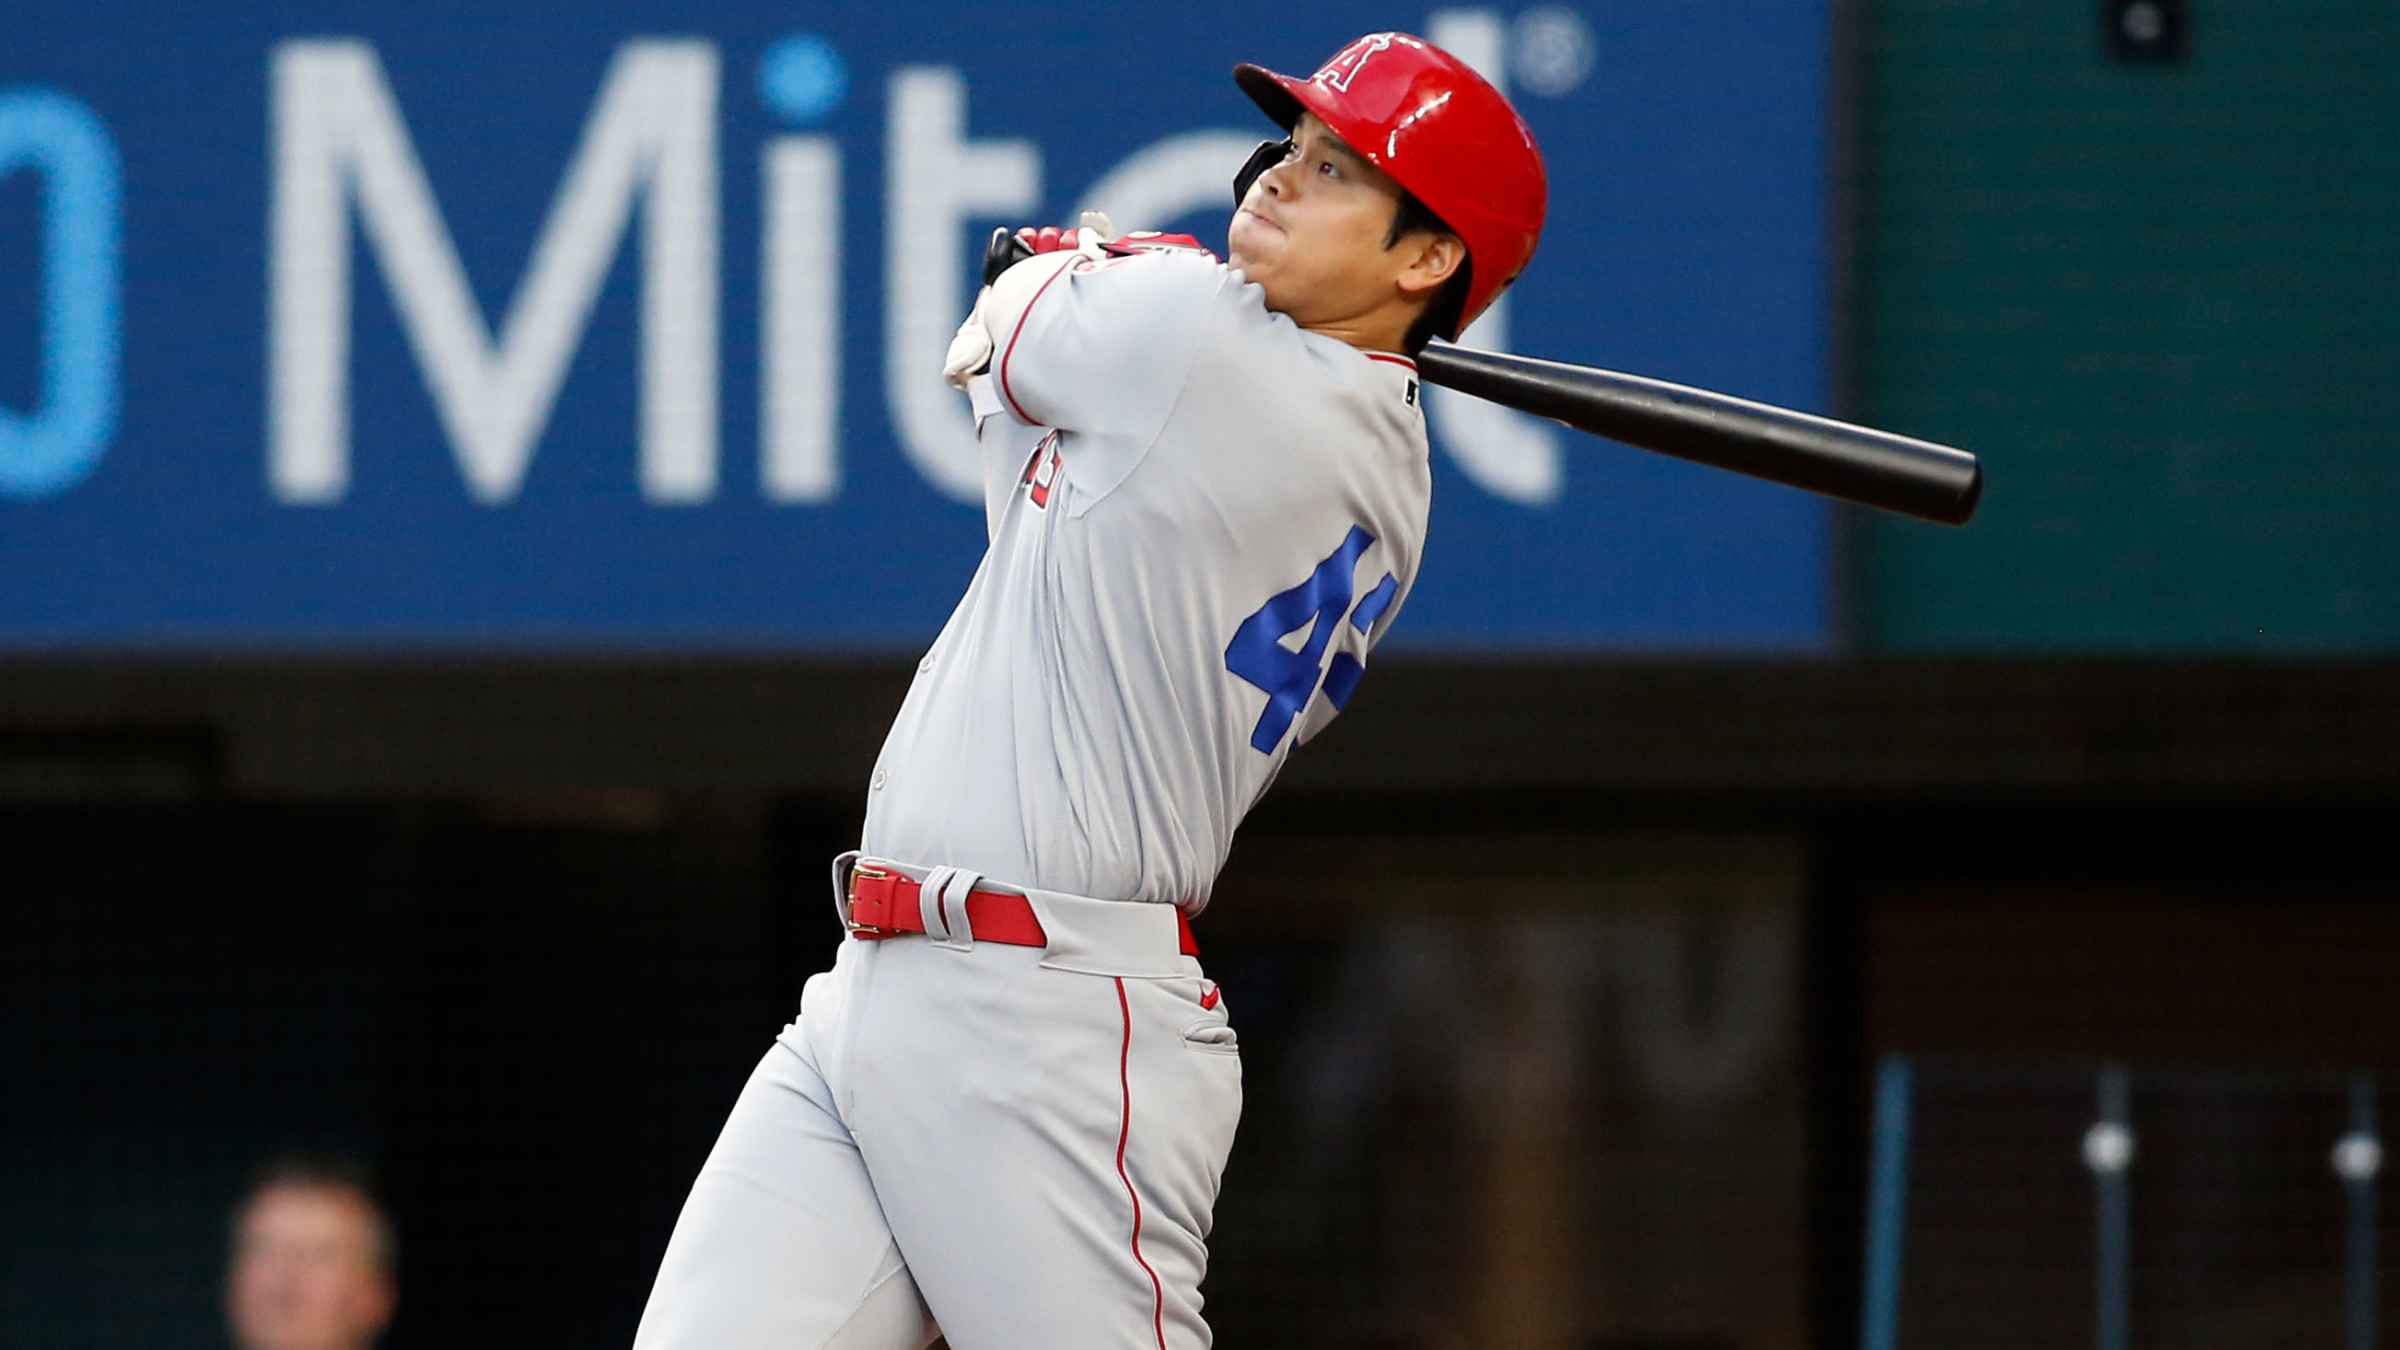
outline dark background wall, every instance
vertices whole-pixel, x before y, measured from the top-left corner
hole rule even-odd
[[[2400,203],[2399,13],[2373,0],[2274,5],[2191,0],[2180,61],[2118,60],[2103,25],[2121,4],[2028,7],[1999,0],[1882,0],[1855,6],[1858,86],[1852,369],[1856,411],[1871,424],[1956,440],[1990,457],[1994,483],[1977,526],[1964,534],[1877,520],[1863,543],[1865,638],[1882,650],[2387,652],[2400,635],[2400,555],[2386,535],[2400,502],[2400,462],[2377,394],[2400,359],[2400,238],[2388,225]]]
[[[377,1164],[404,1237],[398,1346],[626,1344],[680,1200],[743,1078],[839,940],[823,891],[823,859],[856,835],[855,817],[800,800],[556,797],[335,806],[266,802],[24,807],[6,815],[5,842],[18,868],[2,1053],[11,1069],[5,1220],[30,1238],[0,1278],[10,1344],[214,1345],[226,1215],[250,1166],[282,1148],[341,1148]],[[1601,1333],[1631,1344],[1796,1344],[1809,1317],[1807,1107],[1803,1062],[1805,851],[1797,838],[1760,829],[1587,828],[1588,802],[1511,815],[1414,794],[1371,802],[1303,791],[1256,823],[1203,941],[1245,1035],[1246,1125],[1220,1209],[1211,1310],[1226,1344],[1570,1344]],[[1346,858],[1344,886],[1325,884],[1325,857]]]
[[[2100,1058],[2206,1074],[2316,1074],[2397,1064],[2385,977],[2400,949],[2385,840],[2398,684],[2389,670],[1864,662],[1523,668],[1399,665],[1299,765],[1246,829],[1201,937],[1244,1033],[1249,1109],[1221,1213],[1210,1299],[1226,1344],[1839,1345],[1855,1340],[1872,1066],[1888,1052],[1965,1065],[1957,1090],[1928,1091],[1916,1271],[2053,1301],[2088,1297],[2089,1183],[2074,1156]],[[64,723],[13,740],[0,831],[15,867],[1,1053],[12,1070],[4,1205],[33,1242],[5,1271],[9,1343],[213,1345],[225,1212],[250,1165],[280,1147],[337,1145],[375,1160],[389,1182],[408,1246],[397,1344],[624,1344],[680,1199],[741,1079],[838,940],[821,891],[824,858],[856,837],[854,775],[904,668],[310,667],[18,671],[115,707],[106,738]],[[2183,1279],[2268,1299],[2244,1270],[2320,1279],[2334,1200],[2288,1180],[2245,1191],[2257,1139],[2315,1139],[2309,1099],[2272,1084],[2253,1099],[2203,1093],[2153,1140],[2188,1139],[2171,1193],[2196,1197],[2182,1230],[2223,1240],[2163,1254]],[[2028,1232],[2055,1245],[2013,1285],[1990,1257],[2028,1251]],[[2034,1073],[2032,1089],[1974,1077],[1995,1065]],[[2049,1196],[2041,1224],[1993,1195]],[[786,787],[703,790],[753,771]]]

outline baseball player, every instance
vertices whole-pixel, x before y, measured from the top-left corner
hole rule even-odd
[[[945,375],[972,399],[983,456],[989,552],[923,662],[871,775],[862,849],[834,860],[835,904],[850,937],[745,1086],[681,1213],[636,1338],[637,1350],[900,1350],[945,1334],[954,1350],[1207,1346],[1200,1291],[1212,1212],[1241,1104],[1241,1065],[1225,1002],[1198,962],[1192,932],[1237,826],[1292,752],[1343,708],[1409,595],[1425,540],[1431,477],[1412,352],[1469,324],[1530,260],[1546,206],[1544,174],[1531,135],[1501,95],[1450,54],[1403,33],[1353,41],[1306,81],[1243,64],[1235,80],[1289,136],[1264,146],[1240,172],[1225,264],[1185,239],[1060,230],[1020,235],[1034,253],[988,285],[949,351]]]

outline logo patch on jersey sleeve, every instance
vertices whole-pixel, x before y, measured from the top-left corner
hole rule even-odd
[[[1021,484],[1027,487],[1030,500],[1037,509],[1046,509],[1061,463],[1058,447],[1059,433],[1053,431],[1036,446],[1021,476]]]

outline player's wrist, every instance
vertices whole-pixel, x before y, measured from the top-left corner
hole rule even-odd
[[[1196,253],[1216,262],[1218,256],[1202,244],[1195,236],[1140,229],[1100,243],[1100,250],[1109,256],[1122,257],[1150,253],[1188,252]]]

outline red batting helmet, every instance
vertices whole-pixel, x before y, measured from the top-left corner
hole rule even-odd
[[[1462,61],[1423,39],[1395,31],[1357,38],[1304,82],[1248,63],[1235,67],[1235,80],[1278,124],[1290,130],[1303,111],[1313,114],[1349,147],[1418,198],[1458,234],[1468,254],[1468,288],[1457,324],[1442,336],[1456,338],[1522,270],[1535,250],[1546,210],[1546,177],[1533,136],[1504,96]]]

